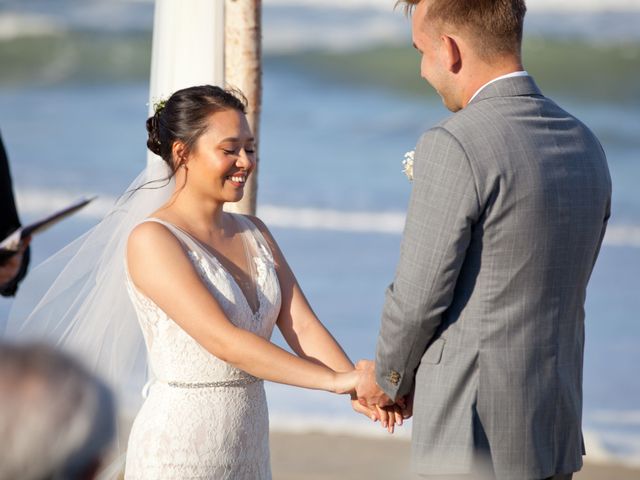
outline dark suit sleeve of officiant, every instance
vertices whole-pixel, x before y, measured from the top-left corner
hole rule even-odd
[[[0,239],[4,238],[20,227],[20,224],[14,200],[12,182],[6,152],[0,134],[0,227]],[[0,295],[5,296],[11,296],[15,295],[19,283],[26,275],[30,258],[30,251],[28,248],[23,255],[23,260],[18,275],[11,281],[0,288]]]
[[[400,258],[394,280],[387,290],[376,354],[376,381],[390,398],[397,399],[408,394],[413,386],[415,372],[427,348],[440,334],[439,328],[453,299],[457,280],[471,239],[473,226],[478,220],[481,210],[475,177],[465,151],[459,141],[443,127],[436,127],[423,135],[416,149],[414,160],[414,178],[401,247]]]

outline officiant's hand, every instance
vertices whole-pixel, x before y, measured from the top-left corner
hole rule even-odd
[[[360,360],[356,365],[356,370],[361,372],[360,380],[356,387],[357,396],[361,404],[370,407],[374,406],[385,407],[392,405],[394,403],[384,392],[376,382],[375,373],[375,362],[368,360]]]
[[[3,287],[16,277],[20,271],[24,254],[28,246],[30,238],[22,242],[17,252],[6,260],[4,263],[0,264],[0,287]]]

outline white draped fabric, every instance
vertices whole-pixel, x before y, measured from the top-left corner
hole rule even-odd
[[[149,112],[153,114],[153,106],[155,102],[169,97],[176,90],[196,85],[208,84],[224,86],[224,31],[225,27],[224,0],[156,0],[154,21],[151,68]],[[150,159],[155,155],[149,152]]]

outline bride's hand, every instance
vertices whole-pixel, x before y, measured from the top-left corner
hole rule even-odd
[[[338,394],[351,394],[351,406],[356,412],[364,415],[371,419],[374,422],[380,419],[378,412],[375,407],[368,407],[361,404],[356,395],[356,387],[360,380],[362,375],[362,371],[354,370],[348,372],[336,372],[334,375],[334,387],[333,391]]]
[[[396,426],[403,426],[403,411],[401,405],[395,404],[390,406],[382,407],[376,405],[375,408],[376,408],[383,428],[386,428],[389,433],[393,434]]]
[[[356,387],[360,379],[361,374],[358,370],[354,370],[347,372],[334,372],[334,383],[333,392],[339,394],[351,394],[355,393]]]
[[[370,407],[362,405],[355,394],[351,394],[351,405],[354,411],[361,414],[366,416],[374,422],[380,420],[380,419],[376,406]]]

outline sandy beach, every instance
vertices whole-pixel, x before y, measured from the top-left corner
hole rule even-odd
[[[408,479],[412,478],[408,469],[409,457],[409,442],[405,439],[369,438],[365,437],[319,433],[295,433],[271,432],[271,450],[273,480],[347,480]],[[640,469],[627,468],[622,466],[590,463],[587,459],[581,472],[573,476],[574,480],[640,480]]]

